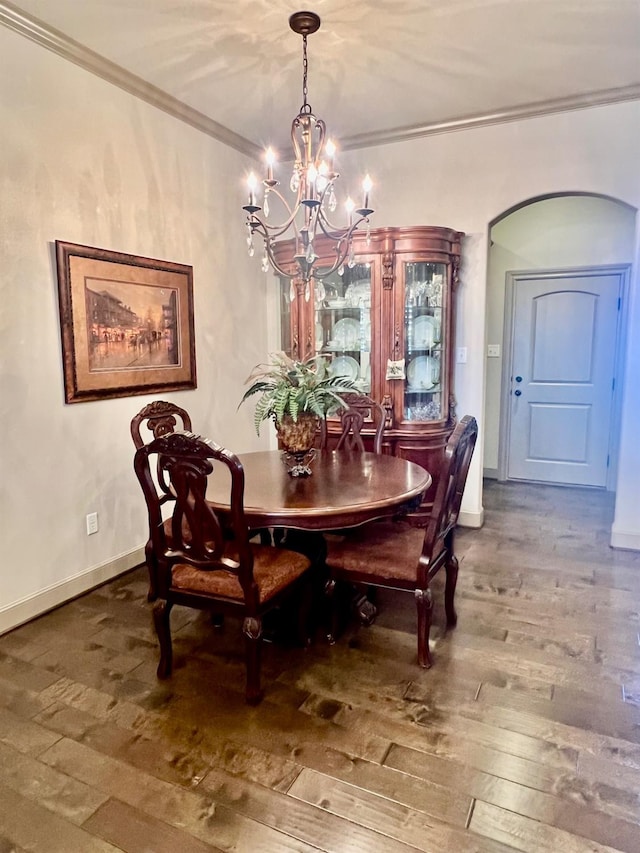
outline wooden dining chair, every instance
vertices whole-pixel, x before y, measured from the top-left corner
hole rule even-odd
[[[335,613],[335,585],[339,581],[414,592],[417,606],[418,632],[418,663],[428,669],[433,663],[429,643],[433,605],[430,582],[443,565],[446,575],[444,600],[447,625],[453,627],[457,622],[454,600],[458,571],[458,561],[455,554],[454,536],[464,489],[478,431],[476,419],[466,415],[456,426],[446,446],[431,514],[425,529],[417,528],[404,521],[383,521],[356,529],[352,534],[339,540],[328,539],[326,561],[328,572],[326,591]],[[335,633],[333,624],[328,637],[333,642]]]
[[[192,421],[187,411],[173,403],[161,400],[156,400],[146,405],[132,420],[130,426],[131,435],[136,449],[142,447],[147,441],[176,431],[176,426],[181,431],[192,432]],[[145,558],[149,573],[149,589],[147,595],[148,601],[154,601],[156,597],[156,592],[154,584],[156,573],[152,564],[153,556],[150,539],[145,548]],[[156,479],[159,497],[167,493],[168,484],[164,478],[162,471],[158,469]],[[260,536],[261,544],[271,544],[271,538],[268,531],[261,529],[252,531],[252,536]],[[143,437],[143,427],[152,435]]]
[[[192,431],[191,419],[187,411],[173,403],[162,400],[155,400],[142,408],[133,418],[130,425],[130,430],[135,448],[138,449],[151,440],[175,432],[177,426],[183,431]],[[145,558],[149,575],[149,587],[147,595],[148,601],[154,601],[158,595],[154,585],[156,574],[153,564],[154,556],[150,538],[145,545]],[[155,479],[158,498],[162,501],[163,495],[167,494],[169,486],[160,467],[156,473]],[[145,433],[143,437],[143,428]]]
[[[372,449],[374,453],[381,453],[385,426],[386,413],[382,405],[369,396],[355,392],[341,394],[347,406],[339,411],[341,430],[336,443],[331,449],[339,449],[365,451],[365,437],[372,434]],[[327,449],[329,444],[329,435],[326,421],[322,420],[321,424],[320,445],[321,449]]]
[[[293,595],[302,585],[312,564],[302,553],[252,543],[244,511],[244,470],[238,458],[228,450],[193,435],[167,433],[136,450],[134,466],[147,504],[157,599],[153,607],[154,623],[160,646],[160,659],[156,674],[163,679],[172,673],[171,609],[176,604],[216,612],[234,610],[243,616],[242,628],[246,643],[246,701],[253,705],[262,698],[260,683],[260,653],[263,617],[266,612],[282,604],[285,597]],[[207,478],[218,465],[230,479],[229,507],[222,518],[206,501]],[[153,476],[159,466],[170,490],[159,497]],[[163,523],[163,508],[171,505],[170,519]]]
[[[376,454],[382,453],[384,431],[386,424],[386,414],[382,405],[369,396],[358,392],[340,394],[347,406],[339,411],[341,431],[332,449],[362,452],[366,450],[365,440],[372,434],[371,449]],[[375,590],[362,587],[354,587],[351,603],[352,608],[357,611],[363,624],[372,624],[376,609],[371,600]],[[330,443],[327,423],[325,419],[321,422],[320,443],[321,449],[328,449]],[[352,536],[353,529],[331,531],[346,536]]]

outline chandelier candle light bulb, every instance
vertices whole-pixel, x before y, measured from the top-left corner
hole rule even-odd
[[[315,182],[317,188],[320,193],[322,193],[328,184],[329,179],[327,175],[328,169],[326,162],[323,160],[320,164]]]
[[[245,209],[250,209],[254,212],[260,211],[260,208],[256,206],[255,199],[255,194],[257,187],[257,179],[254,173],[252,171],[247,178],[247,184],[249,191],[249,201],[248,205]]]
[[[301,11],[293,14],[289,19],[290,28],[303,38],[303,103],[291,126],[291,136],[294,152],[294,163],[290,186],[294,198],[291,204],[279,188],[279,181],[274,177],[275,154],[270,147],[265,152],[266,175],[261,182],[264,188],[264,209],[257,204],[258,181],[253,173],[248,176],[249,204],[242,206],[247,214],[246,223],[250,236],[262,237],[264,244],[263,267],[269,263],[277,273],[287,278],[301,278],[304,283],[304,291],[309,293],[309,283],[312,278],[318,279],[344,267],[344,262],[353,255],[353,235],[360,224],[365,223],[369,229],[369,217],[374,211],[369,207],[372,182],[368,173],[363,182],[363,206],[357,210],[349,198],[346,203],[347,223],[341,226],[332,223],[328,217],[335,212],[337,203],[335,185],[339,175],[335,167],[336,146],[333,140],[326,138],[326,126],[323,120],[316,117],[307,101],[307,76],[308,72],[307,37],[320,28],[320,17],[313,12]],[[297,270],[285,269],[278,265],[274,251],[274,242],[280,238],[287,239],[287,232],[291,232],[301,250],[296,251]],[[313,246],[316,235],[332,242],[335,248],[335,259],[331,268],[317,271],[314,266],[317,259]],[[268,221],[273,201],[284,209],[284,219],[277,224]]]
[[[329,160],[329,172],[332,173],[334,172],[334,159],[336,151],[336,147],[334,143],[331,139],[328,139],[325,146],[325,152]]]
[[[364,201],[362,211],[369,212],[369,195],[371,191],[373,185],[370,176],[367,174],[364,179],[362,185],[363,190],[364,194]]]
[[[273,166],[275,162],[276,158],[274,153],[271,147],[266,149],[265,155],[265,159],[267,166],[267,177],[266,182],[268,186],[274,186],[278,181],[274,182],[273,173]]]
[[[307,203],[315,206],[319,203],[315,197],[316,183],[318,175],[318,171],[313,163],[309,165],[307,172],[307,185],[308,189],[307,194],[307,198],[303,199],[303,203]]]
[[[355,209],[355,204],[351,198],[347,197],[345,204],[345,210],[346,208],[349,224],[352,224],[353,213]]]

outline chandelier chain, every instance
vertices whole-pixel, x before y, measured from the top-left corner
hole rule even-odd
[[[307,35],[304,33],[302,37],[303,41],[303,84],[302,88],[303,96],[303,104],[299,113],[311,113],[311,108],[307,102],[308,88],[307,82],[308,70],[307,43]]]

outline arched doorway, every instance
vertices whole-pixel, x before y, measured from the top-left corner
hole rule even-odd
[[[490,478],[508,479],[508,450],[511,404],[518,402],[509,397],[508,382],[516,377],[507,375],[514,333],[511,314],[514,306],[508,302],[515,282],[555,275],[568,275],[572,271],[595,270],[619,274],[627,282],[635,245],[635,209],[615,199],[589,194],[561,194],[530,199],[500,215],[490,224],[487,287],[487,336],[484,474]],[[614,489],[615,453],[619,428],[619,396],[615,396],[610,425],[611,465],[606,475],[606,488]],[[535,474],[530,479],[543,482],[571,482],[571,471],[545,479],[544,472],[554,467],[531,465],[529,469]],[[611,378],[623,376],[624,365],[618,355],[611,371]],[[623,335],[625,326],[623,315],[618,333]],[[624,298],[621,303],[621,316],[625,312],[626,302]],[[618,339],[618,354],[623,350]],[[592,484],[605,485],[599,479]],[[538,413],[546,409],[539,407]]]

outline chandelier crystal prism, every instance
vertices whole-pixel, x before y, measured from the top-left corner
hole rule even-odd
[[[368,174],[362,182],[362,204],[358,209],[350,197],[345,200],[345,223],[340,227],[329,219],[337,210],[336,182],[339,177],[336,167],[336,146],[327,136],[325,121],[315,116],[307,100],[308,82],[307,36],[320,29],[320,17],[313,12],[301,11],[289,17],[289,27],[303,38],[303,103],[290,128],[294,155],[293,168],[288,187],[293,197],[290,202],[279,188],[279,181],[274,177],[275,155],[270,147],[265,152],[265,177],[260,181],[253,172],[247,177],[248,203],[242,207],[246,214],[248,255],[255,254],[255,238],[263,240],[262,268],[266,273],[271,265],[281,276],[304,281],[305,295],[309,293],[309,283],[312,278],[321,279],[352,262],[352,240],[354,232],[364,223],[369,227],[369,217],[374,211],[369,205],[372,183]],[[295,239],[295,267],[293,271],[280,266],[274,255],[274,244],[280,239]],[[330,268],[323,266],[321,270],[315,267],[316,260],[315,241],[320,235],[332,243],[334,254]],[[281,211],[282,222],[272,222],[272,211]],[[262,191],[262,204],[258,197]]]

